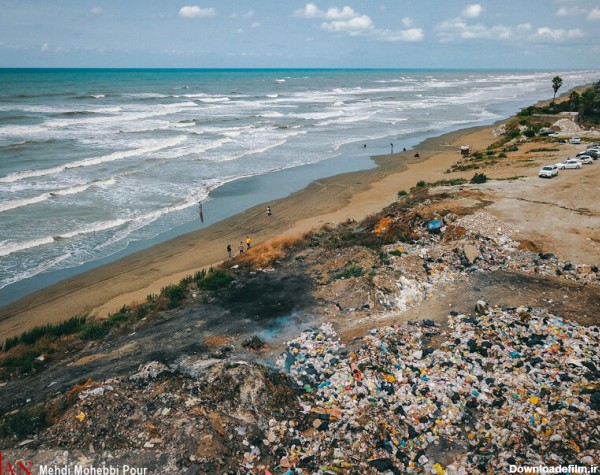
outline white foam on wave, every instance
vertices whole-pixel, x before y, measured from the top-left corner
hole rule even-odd
[[[211,191],[224,183],[222,180],[213,179],[208,181],[203,184],[203,189],[193,194],[183,201],[179,203],[145,213],[127,221],[127,226],[117,231],[107,240],[96,247],[100,249],[106,248],[124,240],[134,232],[139,229],[147,226],[164,216],[193,207],[195,214],[198,201],[203,201],[207,199]]]
[[[307,113],[293,114],[294,117],[296,117],[307,120],[319,120],[337,117],[343,116],[344,112],[343,110],[336,110],[334,111],[327,111],[323,112]]]
[[[63,261],[71,257],[71,253],[66,253],[45,261],[41,263],[35,267],[22,272],[0,281],[0,289],[12,284],[35,276],[53,267]]]
[[[79,229],[56,236],[53,238],[54,240],[69,239],[80,235],[91,234],[103,231],[121,226],[131,220],[125,219],[120,218],[120,219],[111,220],[111,221],[98,222],[89,224]]]
[[[226,97],[214,97],[210,98],[203,98],[199,99],[200,102],[207,103],[213,103],[226,102],[230,101],[230,98]]]
[[[160,141],[152,140],[148,141],[144,146],[134,149],[114,152],[110,154],[98,157],[94,157],[65,164],[55,167],[37,170],[30,170],[12,173],[4,177],[0,177],[0,182],[7,183],[34,177],[46,176],[59,173],[67,169],[93,166],[108,162],[119,160],[154,152],[178,145],[187,139],[186,135],[181,135],[174,138]]]
[[[285,115],[281,113],[276,111],[266,111],[264,112],[259,114],[258,117],[267,118],[277,118],[282,117]]]
[[[111,185],[115,183],[114,178],[110,178],[105,180],[96,180],[89,182],[72,186],[67,188],[58,189],[46,192],[36,196],[0,202],[0,212],[2,212],[42,202],[62,196],[72,195],[83,192],[92,187]]]
[[[9,255],[18,252],[41,246],[53,243],[55,239],[51,236],[46,236],[48,237],[38,238],[21,242],[8,241],[4,241],[0,242],[0,257]]]
[[[26,206],[39,203],[48,200],[53,196],[49,193],[43,193],[43,194],[33,197],[7,201],[0,202],[0,212],[4,212],[10,210]]]
[[[33,125],[16,125],[0,126],[0,137],[51,137],[59,134],[62,139],[66,132],[74,132],[78,138],[86,128],[91,128],[90,132],[95,134],[101,131],[113,132],[110,128],[115,126],[127,128],[146,119],[181,113],[200,107],[197,103],[189,101],[179,103],[154,105],[133,109],[124,106],[106,109],[98,111],[105,115],[82,118],[47,119],[44,123]]]

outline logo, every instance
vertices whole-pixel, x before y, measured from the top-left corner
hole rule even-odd
[[[32,475],[33,462],[29,461],[23,461],[19,460],[12,462],[3,456],[3,452],[0,452],[0,475]]]

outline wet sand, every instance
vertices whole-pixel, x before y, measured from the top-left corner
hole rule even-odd
[[[83,273],[41,290],[0,309],[0,341],[38,325],[58,322],[83,313],[104,317],[126,305],[145,301],[147,295],[160,292],[162,288],[202,269],[217,264],[227,257],[226,246],[230,242],[235,252],[239,242],[250,236],[254,245],[280,235],[300,234],[328,223],[335,224],[351,219],[360,220],[380,210],[395,200],[399,191],[408,190],[420,180],[430,182],[458,177],[470,178],[475,172],[443,173],[460,158],[459,147],[466,143],[474,150],[482,150],[497,140],[491,126],[462,130],[425,141],[416,148],[405,152],[375,157],[378,167],[369,170],[344,174],[314,182],[305,189],[280,200],[269,203],[274,211],[272,217],[266,215],[266,204],[257,206],[201,230],[184,235],[136,253],[117,261]],[[494,202],[502,202],[508,190],[511,205],[495,207],[502,218],[512,221],[511,225],[518,225],[521,216],[528,220],[527,227],[538,233],[535,239],[541,239],[534,215],[522,215],[523,199],[536,200],[532,192],[549,201],[548,191],[559,187],[540,186],[536,164],[527,168],[516,169],[509,165],[484,171],[489,176],[496,178],[523,175],[529,176],[516,182],[494,182],[486,191]],[[559,242],[569,242],[565,235],[577,238],[574,228],[576,222],[570,221],[562,234],[555,229],[543,236],[546,246],[559,253]],[[579,184],[576,174],[585,172],[570,170],[548,183],[560,183],[561,194]],[[592,261],[598,257],[596,241],[600,236],[592,235],[583,254],[572,253],[574,259],[587,256]],[[586,179],[592,189],[597,187],[600,180],[600,164],[594,163],[593,175]],[[574,154],[575,147],[567,145],[552,156],[552,162]],[[592,220],[585,223],[589,229],[600,229],[600,212],[594,208]],[[557,203],[553,209],[573,215],[572,208]],[[546,215],[541,214],[539,220],[553,219],[554,214]],[[530,238],[525,230],[520,238]]]

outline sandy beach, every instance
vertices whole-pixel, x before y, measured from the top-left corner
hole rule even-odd
[[[474,172],[444,173],[460,156],[460,145],[469,144],[472,150],[483,150],[498,139],[493,133],[493,126],[461,130],[425,141],[415,149],[400,153],[375,157],[378,167],[365,171],[349,173],[313,182],[308,188],[272,203],[273,215],[267,216],[265,203],[199,231],[184,235],[43,289],[0,309],[0,340],[39,325],[61,321],[75,315],[87,313],[99,317],[104,317],[125,305],[144,301],[149,294],[159,293],[161,289],[203,268],[218,264],[227,257],[226,246],[229,242],[235,251],[239,242],[250,236],[254,245],[279,235],[302,233],[327,223],[336,224],[349,219],[360,220],[380,210],[395,199],[399,191],[409,189],[420,180],[430,182],[459,177],[470,178]],[[539,166],[572,156],[582,147],[563,144],[559,151],[523,161],[524,148],[516,155],[517,164],[510,160],[485,172],[490,178],[527,177],[514,181],[492,181],[480,188],[494,203],[489,210],[519,230],[518,238],[540,243],[547,249],[581,263],[598,261],[600,238],[600,210],[598,204],[583,197],[592,195],[600,182],[600,166],[596,163],[580,171],[567,170],[554,180],[541,180],[536,177]],[[583,217],[586,222],[582,228],[579,220]]]

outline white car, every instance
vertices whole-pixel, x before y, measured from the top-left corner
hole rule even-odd
[[[582,165],[580,161],[575,159],[569,159],[564,162],[555,164],[559,170],[570,169],[579,169],[583,166]]]
[[[593,163],[593,159],[591,156],[587,155],[581,155],[575,158],[575,160],[577,160],[583,164],[591,164]]]
[[[544,178],[551,178],[558,175],[558,167],[555,165],[549,165],[541,168],[539,172],[539,177]]]
[[[575,136],[570,138],[570,143],[573,144],[581,144],[581,139],[579,137],[575,137]]]

